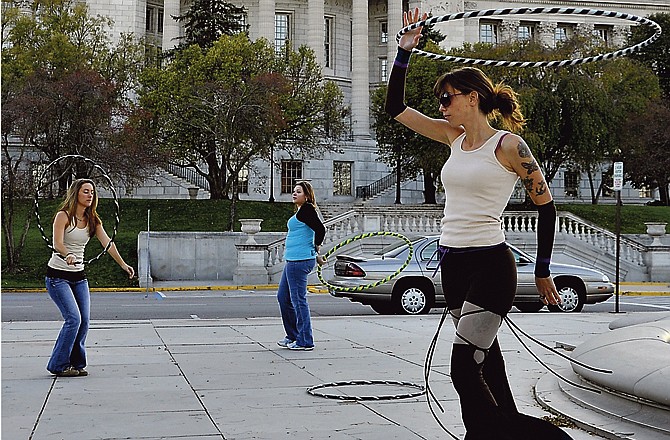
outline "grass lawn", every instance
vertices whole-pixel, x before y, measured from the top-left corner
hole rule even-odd
[[[230,220],[230,201],[218,200],[158,200],[120,199],[120,223],[115,241],[125,261],[137,269],[137,234],[147,229],[147,213],[150,209],[150,231],[225,231]],[[50,252],[40,234],[33,217],[21,259],[22,266],[18,274],[5,273],[6,260],[5,236],[2,234],[2,288],[26,288],[43,287],[47,261],[50,257]],[[286,231],[286,222],[293,213],[293,204],[243,201],[237,203],[237,218],[263,218],[262,229],[266,231]],[[642,234],[646,232],[645,221],[665,221],[670,223],[670,207],[626,205],[621,207],[622,234]],[[91,287],[138,287],[138,279],[129,280],[109,255],[104,255],[100,260],[93,263],[86,269]],[[614,230],[616,206],[610,205],[575,205],[558,205],[560,211],[568,211],[608,230]],[[41,222],[50,238],[52,217],[57,207],[57,201],[42,201],[40,205]],[[108,233],[112,233],[114,222],[114,206],[109,199],[102,199],[98,209]],[[15,232],[18,241],[21,225],[27,213],[32,211],[32,201],[26,201],[16,208]],[[99,243],[94,238],[87,248],[87,258],[95,257],[101,250]],[[233,230],[240,231],[240,224],[236,220]]]

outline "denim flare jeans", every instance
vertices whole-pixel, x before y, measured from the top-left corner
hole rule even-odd
[[[47,365],[47,370],[53,373],[63,372],[69,365],[78,370],[87,366],[86,357],[85,342],[89,327],[90,315],[90,294],[87,280],[76,281],[70,281],[63,279],[46,277],[46,288],[51,298],[59,309],[63,317],[64,322],[57,339],[50,359]]]
[[[283,323],[287,338],[293,341],[296,341],[297,345],[304,347],[314,347],[309,306],[307,302],[307,279],[309,274],[314,268],[316,264],[316,259],[307,259],[309,260],[290,261],[286,261],[281,280],[279,284],[277,296]]]

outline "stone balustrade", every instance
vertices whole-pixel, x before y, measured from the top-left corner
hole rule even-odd
[[[439,234],[442,208],[437,206],[357,206],[324,222],[327,231],[322,250],[326,252],[346,239],[365,232],[384,231],[396,232],[412,237],[423,235]],[[225,240],[231,243],[226,249],[234,248],[238,253],[226,251],[228,261],[205,265],[193,259],[198,270],[180,269],[178,274],[197,277],[205,272],[211,272],[217,266],[216,279],[228,279],[239,284],[261,284],[278,282],[284,265],[285,234],[281,233],[254,233],[255,238],[264,237],[260,243],[250,243],[245,233],[226,233],[216,234],[215,240]],[[556,224],[556,249],[577,245],[583,247],[573,252],[582,253],[588,252],[599,255],[590,265],[611,274],[616,248],[616,235],[567,212],[559,212]],[[670,281],[670,243],[651,246],[629,238],[620,236],[620,261],[626,263],[630,277],[623,280],[642,281]],[[176,243],[168,247],[165,240],[194,240],[192,236],[185,237],[183,233],[163,233],[151,235],[152,247],[156,239],[160,243],[161,253],[147,253],[148,239],[142,232],[138,238],[138,249],[141,261],[139,277],[141,285],[149,270],[155,279],[173,279],[175,271],[166,266],[173,258],[161,251],[168,248],[183,251],[184,247]],[[522,246],[534,246],[537,221],[537,211],[510,211],[503,214],[502,224],[509,241]],[[208,245],[208,259],[214,260],[211,251],[213,245]],[[184,259],[175,256],[174,260],[184,266]],[[194,248],[192,254],[202,253]],[[199,237],[202,245],[208,244]],[[604,263],[608,268],[597,266]],[[206,234],[209,240],[213,234]]]

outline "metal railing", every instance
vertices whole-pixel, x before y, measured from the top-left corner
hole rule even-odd
[[[209,182],[207,181],[206,177],[202,175],[196,171],[192,168],[184,166],[173,164],[168,164],[165,168],[168,172],[177,176],[198,187],[208,191],[210,190]]]
[[[395,171],[368,185],[356,187],[356,198],[363,199],[368,199],[377,195],[381,193],[391,187],[396,183],[396,173]]]

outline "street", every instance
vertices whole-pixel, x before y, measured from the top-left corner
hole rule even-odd
[[[263,290],[259,291],[224,290],[220,291],[165,291],[160,293],[150,292],[93,292],[91,296],[91,316],[93,320],[187,319],[259,318],[264,317],[279,317],[279,312],[274,291]],[[58,310],[46,292],[38,293],[20,293],[2,292],[2,321],[57,321],[62,319]],[[310,294],[308,298],[312,316],[332,316],[377,315],[370,307],[325,294]],[[619,300],[619,312],[670,311],[670,296],[621,296]],[[593,305],[586,305],[581,313],[615,312],[615,299],[612,298],[606,302]],[[433,309],[431,313],[441,313],[443,309]],[[512,313],[519,313],[514,308]],[[545,308],[541,313],[548,313]]]

